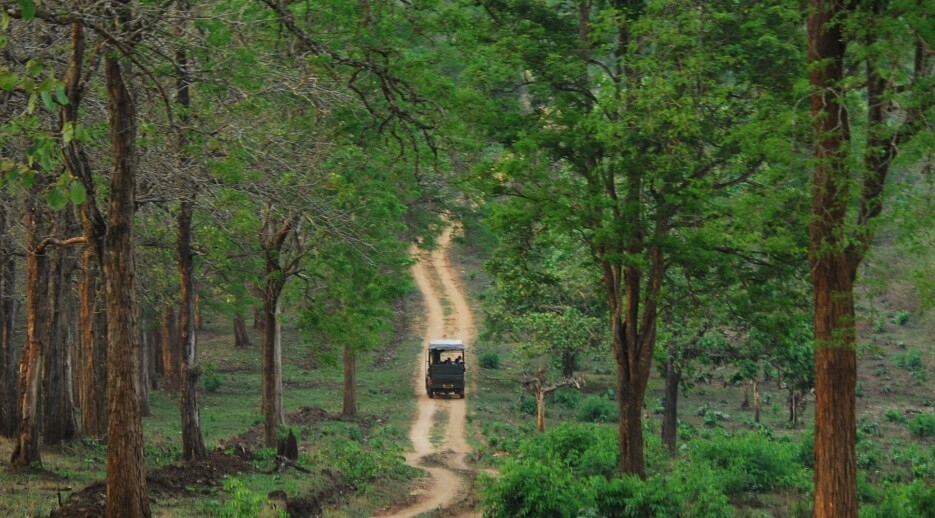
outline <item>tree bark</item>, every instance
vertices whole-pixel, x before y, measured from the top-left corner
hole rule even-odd
[[[236,313],[233,317],[233,327],[235,339],[235,348],[247,348],[251,346],[244,317]]]
[[[107,490],[106,517],[118,518],[130,516],[144,518],[151,516],[143,452],[143,440],[138,369],[140,364],[139,335],[137,326],[133,218],[135,208],[136,128],[136,111],[125,80],[121,64],[113,49],[108,49],[104,62],[113,164],[109,184],[110,198],[103,264],[108,322],[108,445],[106,486]],[[129,25],[129,4],[116,5],[122,25]]]
[[[10,220],[9,205],[4,203],[0,205],[0,436],[13,437],[18,425],[16,408],[17,394],[17,386],[15,380],[16,350],[14,346],[16,264],[13,252],[13,239],[9,232]]]
[[[849,199],[847,161],[847,146],[850,138],[847,110],[841,103],[844,71],[845,43],[840,16],[845,10],[841,0],[811,0],[808,20],[811,108],[816,139],[815,146],[816,165],[812,189],[812,217],[809,230],[809,257],[813,282],[816,386],[815,431],[815,476],[814,511],[817,518],[841,518],[856,517],[858,512],[856,489],[856,361],[853,292],[853,285],[859,260],[852,256],[843,232]]]
[[[356,398],[356,354],[353,348],[350,344],[345,344],[343,350],[343,363],[344,379],[343,402],[342,415],[345,417],[354,417],[357,415]]]
[[[180,346],[178,340],[177,317],[174,309],[168,302],[164,307],[163,314],[161,319],[162,353],[164,383],[164,390],[168,392],[177,392],[180,386],[179,375],[179,363],[178,359]]]
[[[43,401],[42,436],[45,444],[55,444],[76,438],[78,433],[77,423],[71,389],[72,373],[70,369],[69,322],[66,316],[74,302],[67,287],[69,276],[75,265],[68,248],[60,247],[53,247],[46,250],[47,266],[47,290],[43,298],[46,309],[45,313],[44,330],[46,353],[43,375]],[[51,219],[50,235],[69,235],[74,229],[70,223],[71,209],[55,212]]]
[[[43,214],[35,192],[31,192],[26,195],[24,211],[25,240],[27,244],[26,263],[26,330],[25,343],[19,364],[19,389],[18,412],[19,424],[17,434],[17,442],[12,453],[10,462],[11,466],[24,467],[41,464],[41,456],[39,448],[41,381],[46,355],[46,347],[42,327],[46,319],[45,308],[42,299],[48,294],[48,272],[47,259],[37,237],[38,228],[42,226]]]
[[[679,385],[682,378],[682,373],[677,367],[674,359],[670,357],[666,362],[663,415],[661,436],[664,444],[671,453],[676,453],[677,449],[677,430],[678,408]]]
[[[106,224],[96,202],[96,187],[90,162],[79,139],[61,143],[64,161],[69,171],[82,182],[86,193],[86,201],[79,207],[86,244],[85,252],[82,258],[82,281],[79,289],[81,321],[80,344],[79,402],[81,407],[81,430],[83,434],[95,437],[102,437],[106,429],[106,339],[107,333],[104,309],[98,310],[98,302],[102,297],[102,285],[99,268],[103,260],[103,240],[106,230]],[[60,108],[62,125],[78,123],[79,109],[83,97],[82,70],[84,61],[85,41],[83,27],[79,21],[71,24],[71,49],[68,66],[64,80],[68,103]]]
[[[196,387],[201,370],[196,365],[195,298],[193,264],[193,253],[191,244],[193,204],[189,199],[181,202],[178,220],[178,239],[177,248],[181,306],[179,328],[180,360],[180,403],[182,428],[183,460],[205,459],[207,454],[200,427]]]
[[[262,378],[262,410],[265,418],[264,431],[266,446],[273,448],[277,446],[277,427],[284,422],[282,398],[281,330],[278,319],[280,299],[285,283],[286,273],[281,263],[281,254],[286,239],[292,230],[292,219],[286,222],[278,228],[274,228],[271,215],[267,215],[260,237],[261,245],[264,251],[264,264],[265,280],[263,295],[263,325],[261,334]]]

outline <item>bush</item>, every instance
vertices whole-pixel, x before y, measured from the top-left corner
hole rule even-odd
[[[499,477],[494,479],[483,474],[479,479],[481,500],[484,510],[484,516],[493,518],[553,516],[575,516],[580,509],[593,507],[593,499],[571,472],[552,458],[539,459],[535,458],[524,458],[520,461],[508,460],[501,469]]]
[[[922,353],[918,350],[912,350],[905,353],[897,353],[894,358],[896,366],[902,369],[908,370],[917,384],[923,384],[927,379],[927,370],[922,358]]]
[[[583,398],[581,391],[564,387],[557,390],[553,393],[553,399],[555,403],[570,409],[574,409],[578,407]]]
[[[589,396],[580,403],[578,410],[577,420],[584,422],[614,422],[619,420],[619,410],[615,402],[595,396]]]
[[[909,428],[913,435],[921,438],[930,437],[935,437],[935,414],[927,413],[919,413],[909,423]]]
[[[928,484],[922,480],[917,480],[908,485],[891,484],[884,488],[882,501],[877,508],[863,507],[860,514],[861,518],[904,518],[927,517],[935,516],[935,487]]]
[[[895,320],[898,325],[902,326],[908,323],[910,316],[910,312],[905,310],[900,310],[902,311],[897,312],[895,316]]]
[[[609,477],[615,474],[619,456],[616,430],[608,427],[574,423],[563,423],[533,439],[526,441],[521,448],[521,456],[533,458],[555,458],[574,472],[575,476],[584,477],[595,475]]]
[[[483,368],[488,369],[498,369],[500,364],[500,360],[499,355],[495,352],[486,352],[481,354],[478,360],[479,365]]]
[[[223,380],[220,374],[218,373],[215,365],[211,363],[207,363],[205,366],[203,376],[203,383],[205,390],[209,393],[214,393],[218,391],[222,384]]]
[[[887,421],[895,423],[906,423],[907,419],[904,413],[900,410],[895,408],[891,408],[884,412],[884,417]]]
[[[537,404],[536,399],[524,393],[520,394],[519,409],[522,413],[529,415],[537,415]]]
[[[797,454],[797,447],[791,443],[772,442],[757,434],[748,433],[731,437],[708,439],[697,439],[690,444],[691,458],[697,462],[709,462],[722,482],[725,492],[730,495],[746,492],[760,492],[772,490],[781,490],[809,485],[801,465],[796,462]]]

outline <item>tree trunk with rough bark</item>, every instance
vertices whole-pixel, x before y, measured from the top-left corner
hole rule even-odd
[[[163,383],[165,392],[177,392],[180,386],[179,373],[179,363],[178,359],[180,346],[178,343],[178,329],[177,325],[178,321],[174,308],[168,302],[164,307],[163,313],[161,319],[161,329],[162,345],[161,349],[163,373],[164,379]]]
[[[233,317],[233,326],[235,341],[235,348],[247,348],[251,346],[244,317],[236,313]]]
[[[677,449],[677,444],[678,428],[677,430],[679,385],[682,378],[682,371],[677,367],[674,359],[670,357],[666,362],[664,396],[664,403],[661,435],[663,443],[672,454],[676,453]]]
[[[39,206],[38,194],[32,192],[27,194],[24,213],[25,241],[27,245],[26,262],[26,329],[25,344],[19,361],[19,388],[18,415],[19,423],[15,445],[10,460],[11,466],[26,467],[33,465],[41,465],[41,454],[39,449],[40,421],[41,383],[46,354],[46,346],[43,326],[47,319],[45,301],[48,291],[48,268],[47,259],[37,236],[39,228],[43,227],[44,211]]]
[[[81,430],[84,435],[99,438],[105,435],[107,418],[106,406],[107,324],[105,311],[99,308],[99,302],[103,288],[93,246],[89,245],[82,257],[82,278],[80,286],[81,340],[81,360],[79,388],[79,399],[81,410]]]
[[[13,238],[8,231],[11,219],[8,205],[0,203],[0,436],[13,437],[17,428],[18,422],[16,408],[17,394],[15,373],[16,357],[16,348],[14,344],[16,269]]]
[[[193,252],[191,248],[193,204],[189,199],[181,202],[178,220],[178,237],[177,250],[181,300],[179,328],[180,360],[179,368],[180,380],[180,404],[182,428],[183,456],[185,460],[205,459],[207,455],[199,420],[197,396],[197,382],[201,371],[196,365],[195,299],[193,261]]]
[[[103,261],[108,322],[108,445],[106,486],[107,490],[106,514],[108,518],[136,517],[147,518],[151,516],[143,451],[143,439],[138,368],[140,364],[139,334],[137,325],[133,217],[136,200],[135,170],[137,161],[135,145],[136,131],[136,110],[118,57],[109,49],[103,62],[110,120],[111,149],[113,162],[108,190],[110,195]],[[117,4],[119,19],[124,26],[129,26],[129,3]]]

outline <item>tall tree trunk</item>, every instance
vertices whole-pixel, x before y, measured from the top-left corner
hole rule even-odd
[[[106,429],[106,339],[107,335],[106,316],[103,309],[99,310],[98,301],[103,298],[103,284],[99,275],[103,257],[103,240],[106,230],[106,224],[96,202],[96,187],[90,163],[79,139],[61,143],[67,169],[81,181],[86,193],[86,201],[80,207],[81,218],[87,248],[82,259],[82,279],[80,288],[81,334],[79,393],[79,400],[81,408],[81,431],[86,435],[102,438]],[[82,68],[84,61],[85,40],[82,23],[76,21],[71,25],[72,41],[69,63],[64,80],[68,103],[60,108],[62,124],[78,124],[79,108],[83,97]]]
[[[201,370],[196,365],[195,298],[193,264],[193,253],[191,244],[193,204],[189,199],[181,202],[178,220],[178,237],[177,250],[181,300],[179,328],[180,360],[179,366],[180,374],[180,403],[182,428],[183,460],[205,459],[207,454],[200,427],[196,387]]]
[[[279,299],[281,288],[273,278],[269,277],[267,281],[267,291],[264,301],[264,309],[265,321],[263,327],[261,348],[262,354],[263,383],[262,388],[262,409],[264,416],[264,431],[265,443],[267,447],[276,447],[277,443],[279,425],[283,424],[281,353],[281,343],[279,335],[278,315]]]
[[[357,414],[356,399],[356,354],[353,348],[350,344],[345,344],[343,348],[343,370],[344,378],[342,415],[346,417],[355,417]]]
[[[16,409],[17,394],[15,378],[16,352],[14,345],[16,265],[12,237],[9,232],[10,222],[9,204],[0,202],[0,435],[11,438],[17,429],[18,421]]]
[[[251,345],[250,342],[244,317],[236,313],[233,317],[233,326],[235,341],[235,348],[247,348]]]
[[[41,381],[46,355],[46,345],[43,340],[48,337],[43,336],[43,325],[46,320],[44,299],[48,291],[48,272],[47,259],[37,237],[38,228],[42,226],[43,210],[39,207],[38,194],[30,193],[26,195],[25,210],[25,240],[27,244],[26,263],[26,330],[25,343],[19,364],[19,399],[18,403],[19,421],[16,444],[12,453],[10,462],[12,466],[25,467],[32,465],[41,465],[41,456],[39,448]]]
[[[80,287],[81,337],[81,370],[79,396],[81,410],[81,430],[84,435],[101,438],[105,435],[107,418],[106,403],[107,328],[106,313],[98,310],[98,302],[101,298],[102,284],[97,265],[95,245],[89,244],[82,257],[82,279]],[[86,225],[85,231],[88,236]]]
[[[143,452],[143,440],[138,369],[140,364],[139,335],[137,327],[133,217],[135,207],[136,129],[136,113],[118,57],[114,55],[115,49],[107,49],[104,63],[113,162],[109,187],[110,198],[105,242],[103,268],[105,281],[108,324],[108,436],[106,517],[118,518],[130,516],[144,518],[151,516]],[[129,3],[117,4],[119,19],[124,26],[130,25]]]
[[[664,396],[664,405],[661,435],[663,443],[672,454],[676,453],[677,449],[677,430],[678,408],[679,385],[682,378],[682,371],[677,367],[675,359],[670,356],[666,362]]]
[[[574,377],[575,361],[576,355],[574,350],[562,350],[562,376],[567,379]]]
[[[168,392],[177,392],[180,386],[179,375],[179,360],[178,360],[180,345],[177,340],[179,336],[177,326],[178,320],[174,308],[166,302],[161,319],[161,329],[162,345],[161,349],[164,380],[164,390]]]
[[[808,23],[811,96],[811,108],[816,138],[815,148],[816,164],[812,189],[812,217],[809,230],[809,256],[813,282],[816,385],[815,432],[815,516],[821,518],[856,517],[858,512],[856,489],[856,362],[853,287],[858,262],[851,255],[843,232],[849,199],[847,161],[847,146],[850,138],[847,111],[841,103],[845,50],[841,16],[845,10],[840,0],[812,0]]]
[[[277,447],[277,427],[284,422],[282,398],[281,331],[278,319],[280,300],[286,276],[280,261],[283,247],[286,239],[292,230],[293,221],[290,219],[278,228],[274,228],[271,215],[267,215],[260,236],[261,245],[264,251],[264,264],[265,282],[263,294],[263,323],[261,335],[262,377],[262,409],[265,419],[264,431],[266,447]]]
[[[73,304],[70,291],[66,289],[70,271],[74,270],[74,262],[68,248],[54,247],[46,251],[48,272],[47,291],[44,298],[47,308],[44,329],[46,355],[43,376],[43,401],[44,409],[42,423],[43,441],[47,444],[55,444],[77,437],[77,422],[70,390],[71,377],[69,357],[70,352],[68,327],[70,323],[65,314]],[[56,212],[53,217],[50,235],[65,235],[74,230],[69,222],[70,209]]]

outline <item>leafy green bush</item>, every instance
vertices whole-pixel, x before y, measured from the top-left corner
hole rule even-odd
[[[890,408],[884,412],[884,417],[887,421],[895,423],[906,423],[907,419],[905,415],[901,410],[894,408]]]
[[[217,371],[216,366],[212,363],[205,364],[202,380],[205,390],[209,393],[214,393],[218,391],[223,383],[223,379]]]
[[[935,437],[935,414],[925,412],[917,414],[909,423],[909,428],[913,435],[923,438],[926,437]]]
[[[537,415],[537,404],[536,399],[525,393],[522,393],[520,396],[519,407],[520,411],[525,414],[530,415]]]
[[[553,399],[555,403],[570,409],[576,409],[584,397],[579,390],[564,387],[557,390],[553,393]]]
[[[923,480],[916,480],[907,485],[895,484],[890,484],[884,487],[882,500],[877,508],[862,506],[860,514],[860,518],[910,518],[935,516],[935,486],[928,484]]]
[[[912,350],[904,353],[897,353],[894,357],[896,366],[902,369],[908,370],[917,384],[923,384],[927,379],[927,369],[922,359],[922,352],[919,350]]]
[[[555,516],[575,516],[580,509],[593,506],[593,497],[574,476],[571,472],[553,458],[538,459],[525,457],[521,460],[509,460],[502,466],[498,479],[483,475],[479,478],[481,502],[484,509],[484,516],[496,518]]]
[[[910,312],[906,310],[902,310],[897,312],[895,316],[895,320],[898,325],[902,326],[908,323],[910,316]]]
[[[372,481],[378,477],[395,478],[405,478],[415,476],[417,470],[405,464],[404,459],[398,448],[388,447],[382,439],[374,441],[370,448],[365,448],[363,444],[354,441],[346,440],[337,441],[326,445],[318,454],[326,459],[321,463],[333,466],[339,470],[348,484],[359,491],[367,488]]]
[[[698,439],[689,444],[691,458],[698,463],[707,462],[714,468],[723,485],[725,492],[730,495],[746,492],[759,492],[803,487],[809,485],[809,478],[800,464],[796,462],[798,452],[794,444],[787,442],[772,442],[753,432],[729,437],[721,437],[709,439]]]
[[[596,396],[589,396],[583,400],[579,406],[577,417],[579,421],[586,422],[616,422],[619,418],[619,410],[616,403]]]
[[[265,495],[255,493],[248,489],[244,483],[237,478],[227,477],[223,483],[224,490],[231,494],[231,499],[224,503],[220,510],[219,515],[225,518],[237,518],[245,516],[258,516],[264,504],[267,499]]]
[[[616,430],[605,426],[596,426],[589,424],[563,423],[536,438],[523,443],[520,450],[523,457],[538,458],[555,458],[580,477],[595,475],[610,477],[615,475],[619,456]]]
[[[628,476],[620,478],[607,479],[600,477],[593,477],[591,481],[594,491],[598,515],[603,516],[639,517],[662,516],[678,516],[685,504],[682,492],[682,488],[669,482],[666,477],[654,477],[644,481],[635,476]]]
[[[500,360],[499,355],[495,352],[485,352],[480,355],[478,361],[479,365],[483,368],[488,369],[498,369],[500,364]]]

